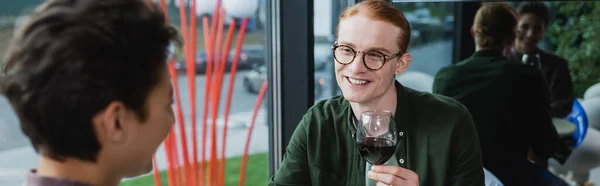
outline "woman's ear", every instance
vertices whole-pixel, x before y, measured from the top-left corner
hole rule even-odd
[[[102,144],[111,143],[118,143],[116,144],[124,143],[126,139],[127,130],[127,126],[124,126],[125,122],[125,117],[127,110],[124,105],[120,102],[111,102],[105,109],[94,116],[93,120],[96,132],[98,139]]]

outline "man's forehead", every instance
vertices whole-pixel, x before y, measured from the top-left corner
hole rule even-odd
[[[532,13],[527,13],[522,15],[521,15],[518,20],[521,22],[526,20],[536,22],[542,22],[542,18]]]
[[[338,43],[343,44],[347,44],[357,48],[359,50],[370,48],[386,48],[392,50],[397,49],[397,39],[400,32],[399,28],[389,23],[383,21],[379,21],[368,18],[365,16],[356,15],[345,19],[340,22],[338,37]]]

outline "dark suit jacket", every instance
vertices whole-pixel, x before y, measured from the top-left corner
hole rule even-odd
[[[479,135],[483,159],[483,165],[507,185],[524,185],[514,179],[517,173],[526,178],[528,172],[520,173],[516,172],[515,162],[527,162],[529,147],[540,157],[547,158],[555,152],[558,141],[558,135],[552,123],[550,112],[550,105],[548,88],[540,71],[532,66],[512,62],[503,57],[501,51],[487,50],[475,52],[470,58],[451,66],[443,68],[436,75],[433,88],[434,93],[445,95],[460,101],[471,113]]]
[[[571,112],[574,99],[572,82],[567,61],[563,58],[553,54],[544,51],[540,49],[535,50],[540,55],[541,70],[546,80],[550,92],[551,112],[553,117],[563,118]],[[523,55],[511,50],[507,56],[509,60],[520,62]]]

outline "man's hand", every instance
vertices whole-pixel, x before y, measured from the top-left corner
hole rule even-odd
[[[410,170],[402,168],[398,166],[392,165],[373,165],[371,169],[368,173],[368,178],[378,181],[377,184],[379,186],[390,186],[388,185],[397,186],[419,186],[418,176],[416,173]]]

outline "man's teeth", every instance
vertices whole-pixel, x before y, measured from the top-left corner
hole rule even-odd
[[[367,81],[365,80],[361,80],[350,78],[348,78],[349,80],[352,84],[363,85],[367,83]]]

